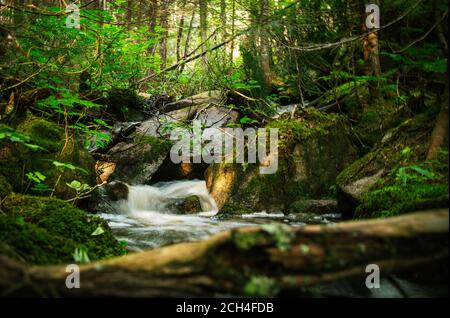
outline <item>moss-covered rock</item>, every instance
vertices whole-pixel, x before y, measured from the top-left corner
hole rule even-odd
[[[34,117],[30,115],[16,128],[18,132],[30,138],[28,143],[39,146],[38,150],[32,150],[21,143],[6,141],[0,142],[0,172],[11,185],[15,192],[28,193],[38,195],[49,195],[54,188],[54,195],[60,198],[67,199],[75,197],[75,191],[65,184],[75,180],[89,184],[95,184],[94,160],[84,147],[82,142],[74,135],[70,134],[66,140],[64,130],[55,123],[44,119]],[[39,191],[35,190],[35,183],[26,176],[29,172],[34,173],[38,172],[46,177],[41,182],[46,185],[47,191],[43,188]],[[55,161],[71,165],[76,168],[58,167],[52,163]]]
[[[377,182],[370,190],[362,195],[361,204],[356,208],[355,215],[356,218],[383,217],[395,216],[403,213],[438,208],[449,207],[448,163],[448,150],[441,149],[436,159],[414,164],[410,164],[395,168],[382,179]]]
[[[301,199],[318,199],[328,196],[338,174],[356,158],[357,152],[350,140],[348,127],[342,116],[322,113],[312,109],[306,109],[294,120],[281,119],[268,125],[267,128],[279,128],[279,145],[278,168],[277,172],[273,174],[259,174],[259,165],[221,164],[213,165],[206,171],[206,179],[208,187],[218,205],[219,209],[246,211],[250,210],[287,211],[292,203]]]
[[[386,206],[391,205],[393,214],[412,209],[393,208],[403,191],[405,200],[411,200],[411,195],[420,200],[426,197],[425,193],[431,194],[432,192],[441,193],[442,187],[432,189],[428,186],[417,184],[418,188],[412,185],[398,184],[396,180],[399,169],[408,170],[408,167],[420,165],[424,163],[433,126],[433,122],[425,113],[403,122],[397,127],[388,131],[379,143],[367,154],[340,173],[336,180],[338,203],[339,210],[349,217],[353,216],[356,209],[364,199],[367,203],[359,209],[359,216],[379,215],[383,207],[373,203],[377,200],[383,200],[383,195],[386,195]],[[371,191],[380,190],[385,187],[387,189],[367,195]],[[367,209],[368,205],[374,206],[365,212],[361,209]],[[448,168],[448,164],[442,163],[440,165]],[[437,185],[443,181],[436,181]]]
[[[388,131],[402,123],[408,116],[406,107],[402,105],[397,105],[390,100],[378,99],[369,106],[361,111],[356,118],[357,122],[353,129],[356,139],[356,144],[360,145],[363,154],[367,153],[375,144],[379,142]]]
[[[138,95],[134,90],[118,88],[114,88],[108,91],[107,102],[107,111],[111,114],[124,121],[140,121],[144,119],[143,113],[144,107],[144,98]]]
[[[149,183],[153,175],[161,165],[168,154],[172,145],[171,141],[150,136],[143,136],[135,134],[130,142],[122,142],[111,148],[109,152],[110,160],[116,164],[115,170],[109,179],[114,180],[120,180],[132,185],[143,184]]]
[[[0,247],[0,252],[31,263],[43,264],[68,262],[73,261],[73,252],[82,245],[86,247],[89,258],[95,260],[123,254],[123,249],[113,235],[106,221],[98,217],[89,215],[82,211],[59,199],[11,194],[2,201],[1,210],[5,213],[0,218],[0,241],[4,243]]]

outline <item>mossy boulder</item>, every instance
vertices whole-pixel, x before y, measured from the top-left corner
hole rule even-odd
[[[287,211],[291,204],[301,199],[318,199],[330,196],[330,189],[334,184],[336,175],[356,159],[357,151],[351,141],[349,129],[344,118],[338,115],[322,113],[313,109],[305,109],[293,120],[282,118],[269,124],[266,128],[278,128],[279,132],[278,169],[275,174],[259,174],[259,164],[242,165],[238,164],[220,164],[212,165],[206,172],[206,179],[208,187],[216,201],[220,210],[227,211],[234,209],[241,211]]]
[[[53,122],[44,119],[28,116],[23,122],[18,125],[16,131],[30,138],[28,143],[41,147],[33,150],[19,142],[4,141],[0,142],[0,172],[11,185],[14,191],[18,193],[27,193],[39,195],[49,195],[54,188],[54,195],[65,200],[75,196],[75,191],[66,185],[74,180],[93,185],[95,181],[94,160],[84,147],[82,141],[74,134],[69,134],[67,141],[63,128]],[[45,176],[45,180],[41,180],[46,187],[39,190],[35,190],[36,183],[28,178],[27,174],[37,172]],[[53,162],[68,164],[57,167]]]
[[[48,264],[70,262],[74,262],[73,255],[76,248],[85,247],[91,261],[123,254],[123,249],[119,243],[114,237],[106,221],[98,217],[89,215],[82,211],[59,199],[12,194],[6,197],[1,204],[1,209],[4,213],[0,218],[0,253],[32,264]]]
[[[107,112],[124,121],[139,121],[143,120],[145,116],[143,115],[144,105],[144,98],[138,95],[134,90],[118,88],[114,88],[109,90],[107,95]]]
[[[356,208],[355,217],[360,218],[385,217],[396,216],[404,213],[439,208],[449,207],[448,159],[448,149],[441,149],[435,159],[418,163],[408,163],[393,169],[385,177],[381,179],[367,192],[362,195],[361,204]]]
[[[363,200],[371,200],[368,198],[364,199],[369,192],[376,189],[380,190],[383,186],[393,186],[400,168],[405,168],[423,163],[425,160],[431,134],[433,127],[433,122],[425,113],[406,120],[396,127],[388,131],[379,143],[378,142],[372,150],[340,173],[336,180],[338,204],[339,209],[346,217],[352,217],[357,207]],[[392,189],[386,192],[386,196],[396,196],[402,192],[413,191],[404,185],[398,185],[397,190]],[[358,213],[361,215],[367,215],[364,213]],[[432,191],[422,189],[421,191]]]
[[[114,173],[110,176],[110,180],[120,180],[131,185],[145,184],[149,183],[153,175],[162,164],[169,153],[172,145],[171,141],[151,136],[143,136],[135,134],[126,142],[121,142],[114,146],[108,153],[110,161],[116,164]]]
[[[360,145],[361,153],[363,154],[367,153],[372,147],[382,139],[389,130],[396,127],[409,117],[408,108],[403,104],[398,105],[390,99],[377,98],[363,109],[358,111],[357,116],[353,116],[353,119],[358,123],[352,128],[355,136],[355,144]]]

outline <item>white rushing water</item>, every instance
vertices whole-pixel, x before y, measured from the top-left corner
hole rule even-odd
[[[205,181],[194,180],[192,181],[182,181],[170,182],[154,186],[145,185],[129,186],[128,200],[121,200],[112,204],[117,213],[104,213],[99,215],[108,221],[119,240],[126,241],[129,246],[137,250],[156,247],[172,243],[204,239],[213,234],[230,228],[252,224],[243,221],[239,222],[219,221],[213,217],[219,211],[214,200],[207,190]],[[195,214],[176,214],[174,210],[176,202],[191,196],[198,196],[202,212]]]
[[[219,220],[215,216],[218,210],[214,199],[208,192],[205,181],[201,180],[177,181],[158,184],[153,186],[145,185],[129,186],[128,199],[111,203],[116,213],[103,213],[99,215],[107,220],[114,233],[119,240],[126,241],[130,249],[139,250],[157,247],[174,243],[199,240],[205,239],[211,235],[227,229],[264,223],[275,221],[288,223],[297,226],[304,225],[305,216],[300,219],[285,216],[282,212],[270,213],[261,211],[236,217],[230,220]],[[190,196],[198,196],[202,212],[194,214],[180,214],[175,204]],[[313,220],[313,222],[321,223],[328,220]]]

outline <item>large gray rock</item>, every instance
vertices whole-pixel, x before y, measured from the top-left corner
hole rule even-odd
[[[371,151],[348,167],[340,173],[336,180],[337,188],[338,206],[340,211],[347,217],[352,217],[356,208],[361,202],[363,196],[372,189],[382,178],[386,178],[394,168],[425,160],[427,150],[429,137],[433,126],[431,122],[421,115],[413,119],[406,120],[397,127],[388,131],[384,136],[381,141],[374,146]]]
[[[135,135],[131,141],[127,142],[120,142],[108,151],[109,161],[115,163],[114,171],[110,177],[111,180],[120,180],[131,185],[145,184],[149,183],[152,177],[161,165],[169,153],[172,144],[170,141],[149,136],[141,136]]]
[[[220,105],[224,97],[221,91],[217,90],[209,91],[202,92],[196,95],[185,98],[171,103],[167,103],[164,107],[164,111],[167,112],[183,108],[208,104],[211,105]]]
[[[184,123],[188,123],[193,120],[199,120],[202,124],[202,125],[208,129],[219,128],[238,121],[239,116],[238,112],[224,107],[216,106],[209,106],[204,104],[202,105],[198,105],[194,107],[186,107],[182,109],[172,111],[165,114],[161,114],[143,122],[141,124],[137,129],[137,133],[141,135],[160,137],[163,136],[168,137],[173,128],[179,126]]]
[[[219,208],[222,212],[243,213],[254,211],[279,211],[288,212],[290,205],[299,200],[306,199],[320,199],[330,195],[330,187],[334,185],[336,176],[357,158],[357,150],[352,144],[348,127],[341,116],[321,114],[314,110],[309,109],[295,120],[281,120],[271,123],[269,127],[279,129],[279,143],[278,170],[273,174],[260,174],[259,165],[255,164],[244,165],[240,164],[216,164],[209,167],[205,174],[207,185]]]

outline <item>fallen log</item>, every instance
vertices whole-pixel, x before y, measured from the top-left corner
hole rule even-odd
[[[283,225],[273,225],[237,229],[223,232],[203,241],[178,244],[80,266],[80,289],[67,289],[65,283],[67,275],[65,266],[25,266],[0,255],[0,289],[3,296],[81,296],[85,297],[106,296],[139,297],[180,297],[234,295],[244,295],[255,289],[248,286],[262,282],[280,295],[298,295],[303,288],[347,278],[367,276],[365,269],[368,264],[377,264],[382,275],[448,260],[449,210],[445,209],[421,212],[385,219],[345,222],[332,225],[312,225],[301,228],[294,228]]]

